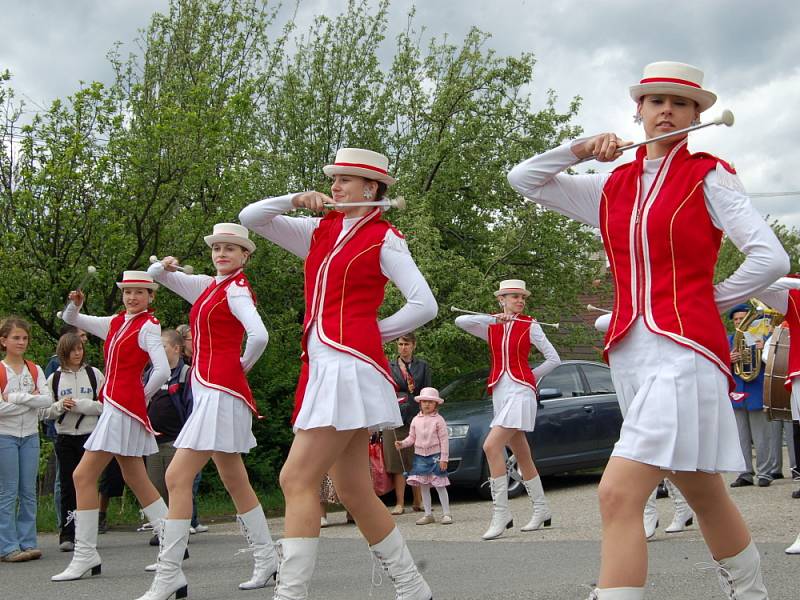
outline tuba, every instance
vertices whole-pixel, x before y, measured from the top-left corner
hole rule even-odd
[[[758,300],[751,298],[750,303],[751,307],[741,324],[736,328],[733,339],[733,349],[739,352],[741,358],[733,364],[734,373],[745,382],[751,382],[759,376],[762,368],[762,349],[755,346],[748,338],[758,337],[762,339],[770,333],[772,327],[780,323],[783,318],[782,314],[769,308]]]

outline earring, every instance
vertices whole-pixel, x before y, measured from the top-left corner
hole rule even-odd
[[[698,116],[697,118],[693,119],[690,124],[692,126],[696,126],[700,124],[701,122]]]
[[[372,200],[374,195],[371,189],[365,189],[363,192],[363,197],[366,201],[370,201]]]
[[[638,113],[636,113],[633,117],[633,122],[638,125],[640,125],[643,121],[643,120],[640,114]]]

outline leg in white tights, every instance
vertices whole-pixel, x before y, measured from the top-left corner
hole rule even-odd
[[[418,487],[420,487],[425,515],[432,515],[432,502],[430,490],[431,486],[428,484],[422,484]]]
[[[445,486],[442,487],[437,487],[435,488],[437,492],[442,509],[442,515],[450,515],[449,504],[449,495]],[[429,490],[427,494],[430,494]]]

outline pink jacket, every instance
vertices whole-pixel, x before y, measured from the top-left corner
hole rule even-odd
[[[419,414],[412,420],[408,437],[401,441],[401,446],[405,448],[413,445],[415,454],[425,456],[440,453],[440,460],[447,461],[449,453],[449,440],[446,422],[437,411],[429,415]]]

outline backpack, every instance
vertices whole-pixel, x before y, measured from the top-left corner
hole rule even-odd
[[[37,384],[38,374],[37,367],[35,363],[26,359],[25,363],[33,379],[34,385],[33,393],[37,395],[39,391]],[[0,394],[6,388],[8,381],[6,370],[4,367],[0,369]]]
[[[97,385],[97,379],[94,370],[91,366],[87,365],[84,367],[92,389],[93,401],[97,401],[98,396]],[[62,372],[60,368],[53,373],[53,377],[51,383],[53,398],[57,398],[60,379]],[[81,414],[75,425],[75,429],[77,430],[85,415]],[[64,412],[58,419],[56,423],[61,424],[68,413]]]

